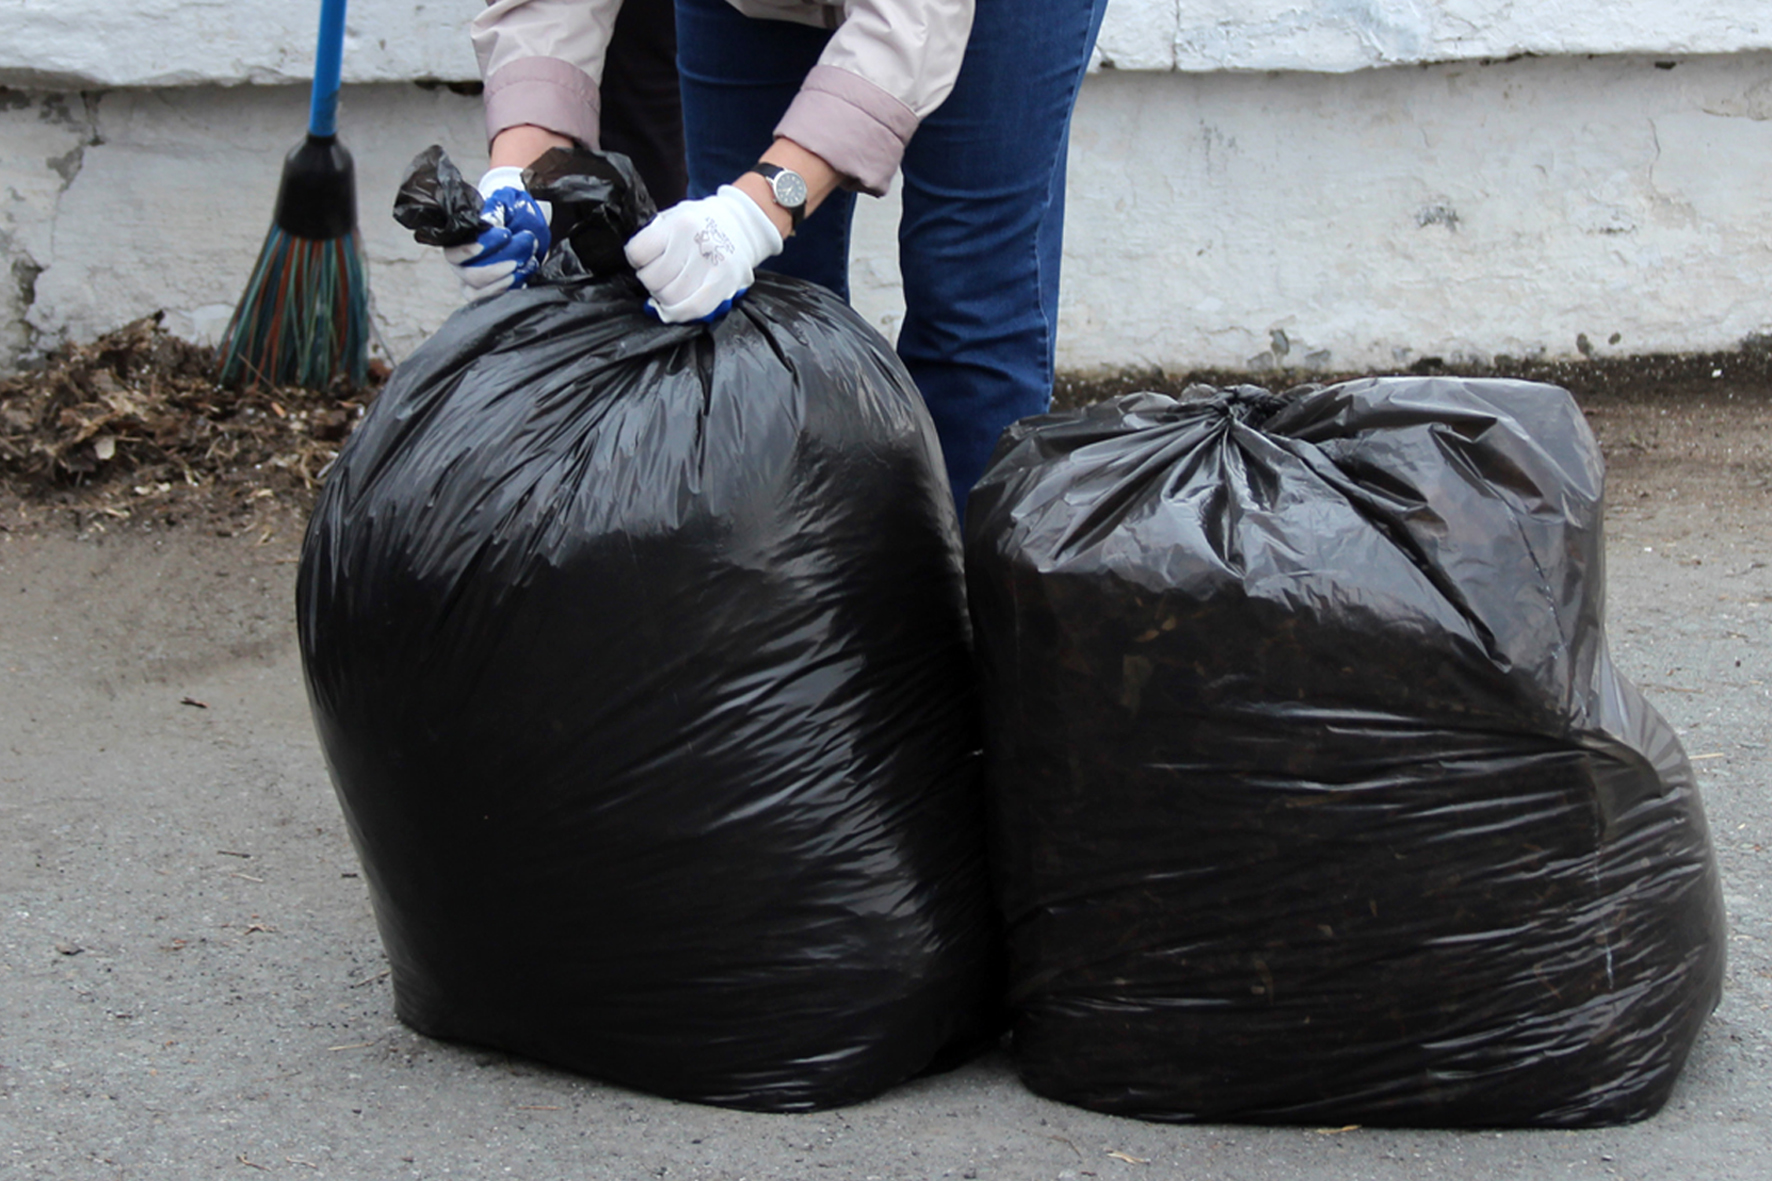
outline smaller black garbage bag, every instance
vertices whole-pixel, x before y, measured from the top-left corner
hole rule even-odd
[[[1012,426],[969,503],[967,562],[985,689],[996,881],[1009,925],[1012,1018],[1017,1066],[1033,1090],[1082,1106],[1150,1119],[1466,1126],[1584,1126],[1645,1118],[1661,1105],[1720,990],[1725,936],[1717,869],[1692,771],[1671,728],[1610,665],[1603,630],[1602,465],[1590,432],[1565,390],[1522,382],[1394,377],[1275,395],[1251,388],[1136,395]]]
[[[766,276],[717,324],[664,325],[644,311],[645,291],[620,262],[620,244],[651,211],[620,157],[544,159],[529,187],[553,203],[557,247],[532,285],[461,309],[396,371],[329,472],[304,543],[298,589],[300,640],[313,714],[390,956],[398,1016],[421,1032],[510,1050],[660,1095],[760,1110],[803,1110],[862,1100],[988,1037],[1000,992],[998,936],[985,868],[979,720],[957,524],[932,428],[915,388],[886,343],[838,298],[810,284]],[[478,197],[431,152],[401,186],[401,220],[438,242],[472,232]]]

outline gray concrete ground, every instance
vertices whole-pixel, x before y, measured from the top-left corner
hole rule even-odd
[[[1681,730],[1701,776],[1723,871],[1731,929],[1728,987],[1665,1111],[1641,1125],[1583,1132],[1461,1132],[1153,1125],[1092,1114],[1033,1097],[999,1055],[843,1111],[801,1116],[761,1116],[660,1101],[491,1052],[428,1041],[397,1024],[366,892],[310,728],[290,622],[295,529],[223,539],[192,532],[30,528],[15,519],[0,539],[0,1177],[28,1178],[326,1177],[1033,1179],[1551,1178],[1710,1181],[1772,1177],[1772,962],[1768,708],[1772,619],[1772,535],[1764,486],[1713,500],[1714,470],[1637,471],[1615,499],[1610,525],[1611,638],[1619,664]]]

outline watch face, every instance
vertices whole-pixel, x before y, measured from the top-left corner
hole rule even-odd
[[[771,182],[776,201],[786,208],[794,208],[804,205],[808,194],[806,183],[800,175],[792,171],[784,170],[777,173]]]

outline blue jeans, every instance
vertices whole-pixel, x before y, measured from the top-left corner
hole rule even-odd
[[[1107,0],[977,0],[974,28],[954,91],[914,134],[903,160],[899,247],[907,310],[897,346],[935,421],[954,494],[963,514],[967,493],[983,472],[1001,432],[1011,421],[1048,410],[1053,387],[1067,144],[1071,114]],[[787,22],[745,18],[723,0],[677,0],[679,58],[691,196],[706,195],[750,168],[772,140],[772,132],[829,37],[828,31]],[[853,194],[839,191],[808,218],[769,268],[821,283],[846,298]]]

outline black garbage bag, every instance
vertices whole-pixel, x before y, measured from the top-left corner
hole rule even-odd
[[[645,291],[631,274],[588,268],[556,204],[557,247],[536,284],[460,310],[397,370],[329,472],[305,540],[298,582],[300,643],[314,716],[390,957],[398,1017],[424,1033],[502,1048],[657,1094],[766,1111],[816,1108],[864,1099],[991,1035],[1000,1000],[1000,939],[986,877],[979,721],[957,525],[933,430],[915,388],[886,343],[834,295],[810,284],[766,276],[718,324],[664,325],[643,311]],[[582,175],[574,183],[607,231],[640,207],[618,182]],[[440,183],[419,167],[405,198]],[[447,202],[471,213],[477,203],[452,190]]]
[[[1691,769],[1671,728],[1611,666],[1603,634],[1602,465],[1590,433],[1567,392],[1526,382],[1370,379],[1278,397],[1252,388],[1137,395],[1012,426],[969,504],[966,558],[984,682],[995,876],[1009,926],[1012,1019],[1018,1068],[1033,1090],[1074,1104],[1143,1118],[1458,1126],[1581,1126],[1645,1118],[1661,1105],[1720,990],[1725,933],[1716,865]]]

